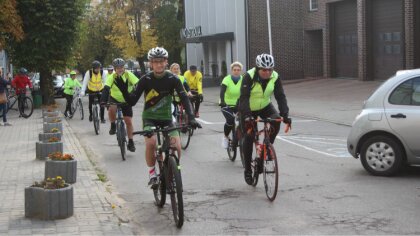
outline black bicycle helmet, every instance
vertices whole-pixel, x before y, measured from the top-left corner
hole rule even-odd
[[[156,47],[151,49],[150,49],[148,53],[148,60],[150,60],[154,58],[168,58],[168,52],[162,47]]]
[[[125,63],[125,61],[121,58],[115,58],[112,63],[113,66],[116,67],[124,67]]]
[[[25,76],[28,72],[27,69],[22,67],[22,68],[19,69],[19,74],[24,74]]]
[[[101,64],[99,61],[96,60],[92,62],[92,68],[95,69],[101,68],[102,65]]]
[[[256,58],[256,66],[259,68],[270,69],[274,68],[274,58],[270,54],[266,54],[265,53],[258,55]]]

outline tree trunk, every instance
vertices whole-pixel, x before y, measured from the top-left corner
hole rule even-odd
[[[41,70],[40,73],[40,88],[42,97],[42,101],[43,105],[50,105],[55,103],[54,96],[54,91],[51,73],[47,70]]]
[[[142,57],[138,57],[136,58],[139,63],[140,68],[141,72],[141,75],[144,75],[146,73],[146,69],[144,63],[144,58]]]

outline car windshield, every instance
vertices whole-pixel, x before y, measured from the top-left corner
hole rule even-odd
[[[61,76],[55,76],[54,82],[53,80],[54,85],[59,85],[63,83],[63,80]]]

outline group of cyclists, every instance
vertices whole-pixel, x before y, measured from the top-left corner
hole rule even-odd
[[[111,65],[104,71],[100,62],[96,61],[92,62],[92,69],[86,72],[82,85],[74,80],[75,72],[71,71],[71,78],[67,79],[65,85],[65,93],[68,101],[65,114],[69,111],[72,95],[71,90],[75,87],[81,87],[81,94],[89,93],[89,120],[92,121],[92,105],[94,96],[100,96],[101,109],[100,116],[102,123],[105,123],[104,114],[104,106],[108,104],[108,116],[110,123],[109,135],[114,135],[116,131],[116,104],[120,104],[127,129],[128,142],[127,149],[132,152],[136,150],[133,140],[133,108],[144,93],[144,109],[142,113],[143,130],[149,130],[153,127],[174,126],[172,106],[174,102],[182,103],[188,118],[188,125],[195,129],[202,127],[195,119],[200,117],[199,110],[200,104],[203,100],[202,77],[196,66],[192,66],[182,76],[179,64],[173,63],[167,71],[169,54],[163,47],[156,47],[149,50],[147,57],[151,71],[139,78],[131,72],[125,69],[125,61],[120,58],[114,59]],[[253,147],[252,143],[255,136],[249,127],[257,125],[252,120],[258,117],[265,118],[282,118],[287,127],[291,126],[292,121],[289,117],[289,110],[287,101],[279,75],[274,69],[274,58],[268,54],[261,54],[256,57],[255,67],[243,73],[243,65],[239,62],[231,63],[231,74],[225,77],[221,84],[219,105],[226,120],[224,127],[224,134],[221,145],[226,149],[229,141],[228,136],[232,130],[235,114],[239,117],[240,129],[242,133],[243,153],[245,165],[244,178],[247,184],[252,184],[251,158]],[[157,185],[157,176],[155,168],[156,160],[154,154],[156,147],[156,136],[145,137],[146,151],[145,155],[149,174],[149,185],[154,189]],[[181,143],[178,131],[171,131],[171,144],[176,148],[179,159],[181,156]],[[280,128],[280,123],[273,122],[269,140],[273,143]],[[279,113],[272,103],[270,98],[273,94],[278,104]]]

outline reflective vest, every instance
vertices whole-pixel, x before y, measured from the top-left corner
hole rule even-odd
[[[96,74],[92,73],[91,72],[91,77],[88,84],[88,89],[91,91],[97,92],[102,90],[103,88],[104,87],[101,73]]]
[[[222,84],[223,84],[227,87],[224,96],[224,100],[227,105],[232,106],[236,106],[237,100],[238,100],[240,96],[240,92],[242,81],[242,74],[240,77],[239,81],[235,84],[230,74],[223,79]]]
[[[259,81],[255,81],[254,82],[256,69],[254,68],[246,72],[251,76],[251,77],[253,81],[253,84],[251,88],[250,97],[249,102],[250,100],[250,110],[252,111],[256,111],[261,110],[270,104],[271,100],[271,97],[274,91],[274,85],[278,78],[278,75],[274,70],[264,91]]]

